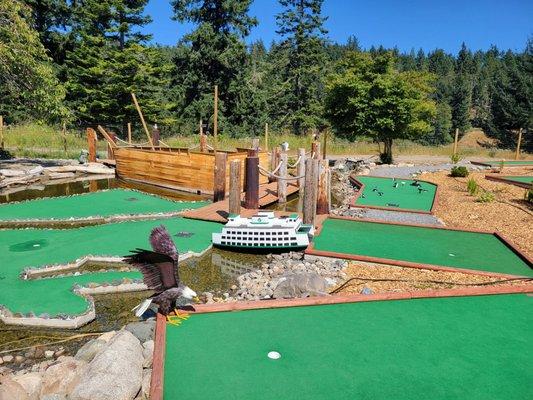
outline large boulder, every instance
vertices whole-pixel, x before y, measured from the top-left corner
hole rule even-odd
[[[29,400],[39,400],[40,393],[42,385],[42,374],[38,372],[31,372],[29,373],[14,377],[13,380],[20,384],[26,392]]]
[[[76,359],[81,360],[88,362],[92,361],[97,354],[103,349],[107,346],[107,342],[103,340],[97,339],[93,339],[84,344],[78,351],[75,356]]]
[[[277,285],[274,290],[273,294],[273,298],[293,298],[315,296],[326,295],[327,291],[328,283],[326,279],[315,273],[302,272],[293,274],[286,275],[280,278]]]
[[[125,329],[130,332],[142,343],[146,342],[146,341],[154,338],[155,321],[144,321],[142,322],[133,322],[126,325]]]
[[[0,376],[0,400],[12,400],[16,399],[19,400],[30,400],[23,386],[18,383],[9,376],[7,375],[5,376]]]
[[[146,341],[143,345],[143,356],[144,360],[143,365],[144,368],[151,368],[152,366],[153,359],[154,345],[154,341],[152,340],[148,340],[150,341]]]
[[[58,358],[57,362],[51,365],[44,371],[42,379],[42,385],[40,393],[41,398],[47,396],[54,399],[51,395],[59,395],[55,397],[60,398],[70,393],[78,383],[87,366],[87,362],[68,356],[65,356]]]
[[[118,333],[110,340],[108,344],[89,364],[82,378],[69,396],[69,400],[133,400],[141,388],[143,369],[143,349],[138,339],[129,330],[123,330]]]

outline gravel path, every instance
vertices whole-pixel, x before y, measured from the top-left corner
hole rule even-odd
[[[393,211],[373,209],[363,208],[354,208],[342,211],[342,216],[347,216],[360,218],[382,220],[382,221],[403,223],[416,224],[435,225],[444,226],[443,222],[434,215],[426,214]]]
[[[486,167],[473,165],[468,161],[462,161],[456,164],[449,163],[431,164],[401,166],[378,166],[372,169],[369,174],[373,176],[389,177],[410,178],[423,172],[434,172],[444,170],[450,170],[454,165],[465,166],[470,170],[481,170],[486,169]]]

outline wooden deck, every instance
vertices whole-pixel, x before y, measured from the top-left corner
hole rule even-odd
[[[186,218],[202,220],[215,222],[226,223],[227,221],[229,205],[229,201],[227,197],[225,200],[213,203],[201,208],[185,212],[182,216]],[[259,207],[265,207],[278,201],[277,190],[277,182],[261,185],[259,186]],[[241,208],[241,216],[245,217],[249,217],[256,214],[259,210]],[[293,183],[289,183],[287,186],[287,194],[288,196],[299,191],[297,184]],[[276,211],[276,216],[281,216],[293,214],[293,212]],[[244,192],[241,199],[244,200]]]

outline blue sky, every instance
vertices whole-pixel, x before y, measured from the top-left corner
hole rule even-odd
[[[365,1],[349,0],[324,0],[323,14],[329,18],[326,23],[329,39],[343,44],[349,35],[355,35],[365,49],[372,45],[390,47],[396,46],[402,51],[421,48],[427,51],[438,48],[454,53],[458,51],[463,41],[473,50],[489,48],[492,43],[502,49],[523,50],[528,36],[533,36],[533,0],[439,0],[369,0]],[[189,24],[180,24],[171,20],[172,10],[168,0],[150,0],[146,13],[152,16],[154,22],[144,28],[144,32],[153,34],[153,42],[172,46],[186,33],[195,28]],[[281,9],[277,0],[254,0],[249,13],[259,19],[259,25],[253,29],[248,41],[262,39],[267,45],[273,40],[277,40],[275,16]]]

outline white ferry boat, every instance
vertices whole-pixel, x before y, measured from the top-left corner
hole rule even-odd
[[[303,249],[307,247],[314,232],[313,226],[303,224],[297,213],[286,217],[275,217],[273,212],[260,212],[251,218],[244,218],[237,215],[230,215],[227,223],[223,228],[221,233],[212,233],[212,241],[214,246],[223,248],[243,250],[247,251],[262,250],[274,251],[279,250],[286,251]]]

